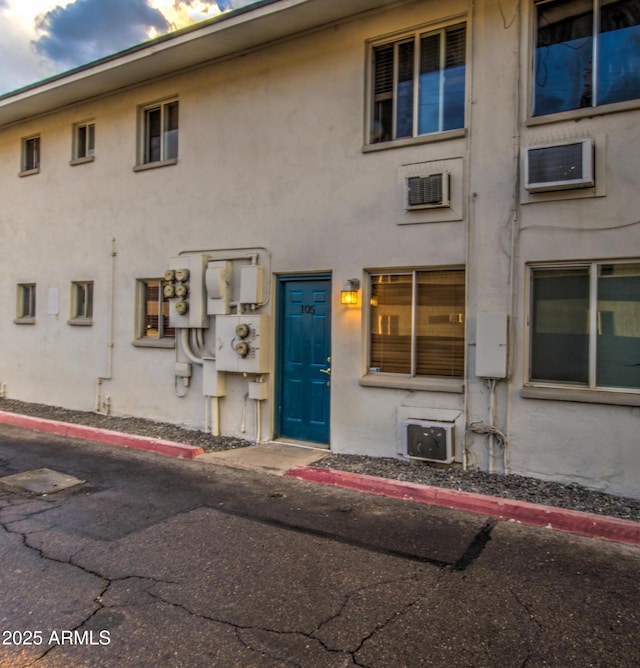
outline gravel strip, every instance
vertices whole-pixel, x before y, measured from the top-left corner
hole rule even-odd
[[[414,483],[459,490],[587,512],[624,519],[640,521],[640,501],[611,495],[588,489],[576,484],[563,484],[515,475],[497,475],[475,470],[464,471],[459,467],[441,468],[417,461],[404,461],[392,458],[380,458],[357,455],[330,454],[315,465],[323,467]],[[27,403],[3,398],[0,402],[0,410],[10,412],[168,440],[201,447],[206,451],[220,451],[250,446],[252,442],[232,437],[216,437],[204,432],[138,418],[111,417],[91,412],[76,411],[45,405]]]
[[[565,484],[545,481],[513,474],[505,475],[492,474],[476,470],[463,471],[461,467],[438,468],[419,461],[404,461],[391,458],[375,458],[357,455],[332,455],[315,464],[318,466],[408,482],[540,504],[625,519],[640,521],[640,501],[611,495],[586,488],[577,484]]]
[[[241,439],[233,437],[214,436],[206,432],[140,418],[107,416],[99,413],[70,410],[41,404],[28,403],[3,398],[0,402],[0,411],[9,412],[46,419],[77,424],[131,434],[166,440],[200,447],[207,451],[220,451],[253,445],[251,441]]]

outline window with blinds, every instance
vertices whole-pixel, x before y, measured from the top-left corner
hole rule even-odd
[[[465,273],[463,269],[452,270],[408,271],[404,273],[375,273],[370,275],[370,317],[369,366],[380,373],[400,374],[410,376],[462,377],[464,372],[465,292]]]
[[[139,281],[141,298],[140,329],[139,338],[151,338],[155,339],[170,338],[175,338],[175,329],[169,326],[169,300],[164,297],[163,288],[169,283],[160,279],[142,279]]]
[[[464,127],[466,60],[466,25],[460,24],[440,30],[415,34],[399,40],[374,47],[372,53],[373,78],[372,85],[373,92],[370,143],[378,143],[460,128]]]

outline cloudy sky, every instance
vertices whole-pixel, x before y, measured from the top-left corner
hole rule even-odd
[[[114,53],[162,34],[249,4],[256,0],[0,0],[0,95],[104,56]]]

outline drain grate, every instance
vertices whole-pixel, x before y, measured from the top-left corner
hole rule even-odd
[[[26,491],[38,494],[51,494],[86,482],[70,475],[46,468],[41,468],[11,475],[0,478],[0,482],[15,487],[20,488]]]

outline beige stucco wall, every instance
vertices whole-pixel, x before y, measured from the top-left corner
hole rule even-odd
[[[405,416],[456,420],[456,457],[461,462],[466,425],[490,418],[487,383],[475,376],[475,313],[484,310],[510,313],[510,380],[497,383],[497,425],[510,435],[505,467],[516,472],[581,483],[639,497],[637,441],[638,408],[522,398],[526,315],[526,266],[527,262],[640,256],[636,227],[616,227],[635,220],[639,195],[632,178],[638,130],[634,111],[590,119],[528,126],[525,105],[517,105],[515,92],[527,93],[528,19],[517,3],[459,2],[413,2],[206,67],[65,109],[0,131],[0,194],[4,260],[0,268],[0,298],[6,316],[0,319],[0,377],[9,397],[87,410],[94,406],[97,377],[107,374],[112,260],[114,264],[113,378],[102,383],[101,392],[111,398],[113,414],[145,416],[203,428],[204,411],[199,369],[195,368],[190,391],[184,399],[174,396],[174,350],[134,347],[135,279],[161,276],[171,258],[188,249],[266,248],[270,253],[270,302],[262,311],[273,316],[275,276],[280,273],[326,271],[333,276],[331,448],[335,451],[397,456],[399,424]],[[370,386],[360,381],[366,369],[366,309],[340,306],[339,291],[346,278],[361,277],[366,302],[366,269],[467,265],[467,391],[402,384],[395,388]],[[384,150],[364,151],[366,40],[421,25],[434,25],[457,16],[468,22],[469,54],[466,136]],[[518,164],[521,145],[578,132],[601,137],[606,163],[606,193],[600,197],[519,204]],[[407,224],[398,202],[398,174],[404,165],[434,161],[453,161],[460,216],[447,222]],[[180,151],[177,165],[136,172],[136,107],[174,95],[180,100]],[[246,378],[229,374],[226,397],[220,401],[223,433],[255,437],[254,411],[247,411],[245,434],[240,433]],[[71,280],[95,281],[94,323],[90,328],[67,325]],[[96,160],[70,167],[72,123],[92,118],[96,125]],[[37,282],[38,313],[36,325],[13,324],[16,283]],[[38,132],[42,138],[42,169],[37,175],[18,179],[20,138]],[[487,436],[468,434],[468,464],[489,468]],[[272,436],[274,404],[270,397],[263,405],[262,438]],[[46,314],[48,288],[59,289],[59,315]],[[557,220],[574,229],[547,230]],[[611,225],[612,231],[584,230]]]

